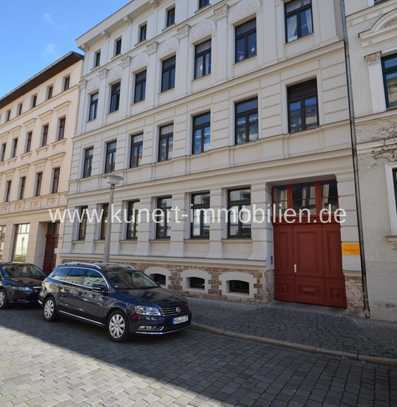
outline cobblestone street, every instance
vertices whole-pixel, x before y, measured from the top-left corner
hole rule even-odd
[[[109,341],[102,330],[70,320],[63,320],[52,325],[42,321],[40,310],[15,308],[0,313],[0,335],[1,347],[0,370],[0,406],[41,406],[155,406],[213,406],[217,405],[234,406],[319,406],[373,406],[392,407],[397,405],[397,370],[382,366],[289,350],[210,334],[192,329],[177,335],[164,338],[145,338],[133,339],[126,344],[116,344]]]

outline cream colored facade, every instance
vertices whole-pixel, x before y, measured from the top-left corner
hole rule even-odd
[[[157,1],[134,0],[78,39],[78,45],[86,51],[80,94],[78,130],[74,139],[68,207],[72,209],[87,205],[91,210],[108,201],[109,188],[104,178],[105,143],[117,139],[117,153],[115,173],[124,177],[124,182],[115,191],[115,208],[122,208],[127,200],[138,200],[141,208],[154,208],[157,197],[171,194],[174,205],[187,208],[193,192],[210,191],[212,209],[225,207],[228,188],[247,187],[251,188],[251,203],[263,208],[272,203],[272,186],[280,184],[335,178],[338,186],[340,206],[347,211],[347,222],[341,226],[342,243],[356,243],[358,239],[350,140],[350,131],[343,38],[339,1],[313,0],[313,34],[287,44],[285,40],[284,0],[213,0],[209,6],[198,12],[196,0]],[[212,224],[208,241],[190,239],[190,219],[184,224],[171,224],[171,240],[156,240],[154,224],[140,223],[137,241],[125,241],[123,225],[113,224],[111,244],[111,260],[133,264],[150,274],[166,275],[166,286],[193,294],[233,300],[271,302],[274,294],[274,272],[273,227],[271,223],[253,225],[251,239],[227,239],[226,224]],[[317,78],[319,118],[319,128],[292,134],[288,131],[287,86]],[[76,240],[76,225],[66,224],[61,256],[63,260],[101,260],[105,243],[99,239],[99,225],[88,224],[85,240]],[[258,97],[259,137],[257,141],[237,146],[235,142],[234,103],[253,97]],[[234,34],[235,26],[253,17],[257,18],[257,56],[239,63],[234,63]],[[342,260],[349,309],[362,310],[361,271],[359,257],[350,253],[343,253]],[[211,139],[209,151],[199,155],[192,155],[192,116],[211,110]],[[193,79],[194,45],[210,37],[212,42],[212,74],[197,80]],[[158,163],[159,127],[170,122],[174,124],[173,159]],[[176,89],[160,92],[161,60],[176,54]],[[129,168],[130,150],[130,135],[143,133],[143,161],[139,168]],[[133,104],[134,74],[145,68],[147,72],[146,98],[144,102]],[[108,115],[111,84],[121,80],[120,110]],[[82,179],[83,149],[94,147],[93,171],[90,177]],[[230,279],[249,282],[249,294],[232,293],[227,286]],[[89,96],[99,91],[98,115],[96,120],[88,121]],[[173,4],[176,8],[176,25],[164,29],[165,11]],[[205,290],[198,291],[189,287],[188,280],[191,276],[205,279]],[[138,44],[138,29],[143,22],[147,22],[147,40]],[[113,57],[115,40],[122,37],[122,55]],[[94,68],[95,53],[101,49],[101,66]]]
[[[70,53],[55,62],[0,100],[0,145],[5,145],[5,154],[1,157],[0,168],[0,224],[4,229],[2,252],[2,261],[22,260],[42,267],[45,260],[50,261],[53,251],[49,246],[46,253],[46,237],[51,229],[48,225],[51,220],[48,209],[64,208],[66,204],[66,193],[68,189],[72,147],[72,137],[75,132],[76,120],[78,108],[79,86],[82,63],[80,54]],[[16,245],[18,224],[30,225],[23,231],[28,233],[21,248],[21,241]],[[60,168],[59,185],[54,179],[54,168]],[[40,191],[36,190],[38,173],[42,173],[42,178]],[[43,144],[43,128],[48,125],[47,141]],[[62,117],[66,120],[64,130],[59,129]],[[8,182],[12,182],[8,198],[6,200]],[[52,97],[49,97],[50,87],[52,87]],[[24,189],[22,183],[23,176],[25,184]],[[36,98],[36,107],[32,99]],[[14,152],[14,143],[18,143]],[[62,234],[62,226],[58,232]]]
[[[397,107],[387,106],[382,61],[386,58],[397,54],[397,1],[349,0],[347,4],[347,24],[352,71],[352,81],[359,160],[359,169],[361,188],[361,203],[362,207],[369,297],[372,317],[382,319],[397,320],[397,214],[395,179],[393,179],[393,169],[397,168]]]

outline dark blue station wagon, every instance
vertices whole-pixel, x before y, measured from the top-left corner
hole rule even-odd
[[[130,334],[163,335],[182,330],[190,326],[191,322],[191,314],[187,302],[182,298],[165,289],[159,287],[151,278],[129,266],[106,264],[67,263],[56,267],[54,271],[43,282],[39,300],[43,307],[43,315],[46,321],[52,321],[61,316],[69,316],[86,322],[105,327],[111,339],[118,342],[125,341]]]

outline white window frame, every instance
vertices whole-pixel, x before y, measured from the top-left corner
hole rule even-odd
[[[390,228],[391,228],[390,232],[392,236],[397,236],[397,199],[394,185],[393,180],[393,170],[397,168],[397,163],[386,164],[385,168],[386,174],[387,199],[389,211],[390,224]]]

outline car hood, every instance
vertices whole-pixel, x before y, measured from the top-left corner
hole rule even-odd
[[[22,277],[18,278],[8,279],[9,282],[13,285],[19,287],[28,287],[41,286],[42,282],[44,278],[28,277]]]
[[[152,289],[146,289],[136,290],[132,289],[126,290],[116,290],[117,294],[116,294],[118,298],[135,304],[146,305],[157,305],[165,307],[173,305],[176,303],[186,303],[186,301],[183,297],[176,295],[166,289],[158,288]]]

